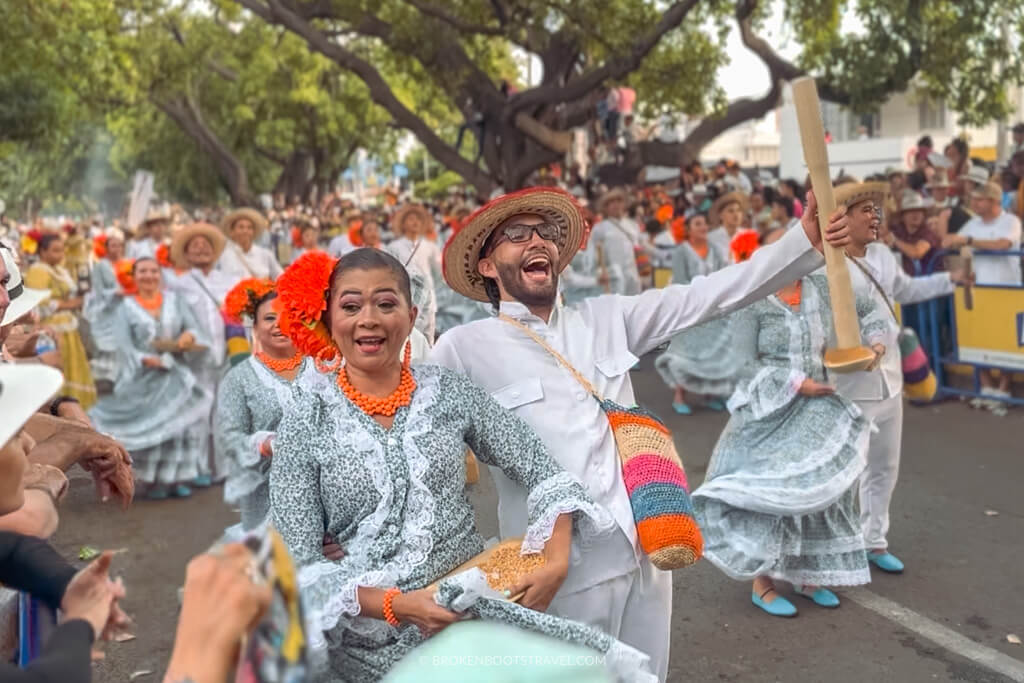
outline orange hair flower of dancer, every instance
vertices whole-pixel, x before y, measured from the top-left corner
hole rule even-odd
[[[121,259],[115,263],[115,272],[116,278],[122,289],[125,294],[135,294],[136,288],[132,271],[133,271],[134,259]]]
[[[336,348],[327,328],[320,319],[327,307],[326,294],[330,286],[330,278],[337,260],[321,250],[306,252],[283,272],[277,282],[279,319],[278,323],[282,332],[291,339],[295,347],[302,353],[315,359]]]
[[[736,263],[742,262],[748,260],[756,249],[760,246],[759,237],[757,231],[750,229],[745,229],[737,232],[730,242],[730,250]]]
[[[654,216],[659,223],[667,223],[672,220],[674,213],[673,208],[671,204],[663,204],[655,212]]]
[[[170,257],[170,248],[168,244],[164,243],[158,245],[155,251],[155,259],[161,268],[169,269],[174,267]]]
[[[290,235],[291,243],[293,247],[298,248],[302,246],[302,230],[297,226],[293,226],[290,231]]]
[[[687,239],[686,221],[684,216],[677,216],[671,223],[671,234],[676,244],[680,244]]]
[[[223,312],[229,322],[237,324],[244,324],[243,318],[247,317],[251,320],[255,319],[257,305],[264,297],[275,289],[275,283],[269,279],[259,278],[248,278],[241,281],[232,288],[225,297]]]
[[[364,246],[361,229],[364,221],[359,220],[355,220],[351,222],[348,233],[350,242],[354,247],[360,247]]]
[[[104,259],[107,255],[107,235],[102,233],[93,238],[93,255],[98,259]]]

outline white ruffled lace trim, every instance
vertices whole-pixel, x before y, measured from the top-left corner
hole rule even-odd
[[[609,533],[617,527],[610,513],[599,505],[587,499],[582,483],[570,473],[563,471],[540,482],[531,490],[527,499],[527,510],[532,520],[525,533],[521,550],[522,554],[540,553],[553,533],[553,528],[559,516],[568,513],[574,513],[574,525],[580,541],[590,540]],[[537,509],[549,496],[557,496],[556,502],[543,509]]]
[[[328,639],[323,634],[341,627],[380,642],[392,636],[394,629],[382,620],[359,617],[358,587],[394,587],[426,562],[433,547],[431,529],[434,519],[435,500],[423,480],[429,468],[429,461],[416,444],[416,438],[429,435],[433,429],[431,417],[424,410],[435,403],[438,386],[436,374],[413,371],[416,376],[418,400],[413,403],[407,418],[402,446],[409,470],[406,514],[399,532],[402,539],[401,547],[394,557],[379,569],[372,569],[367,553],[386,522],[394,502],[394,486],[385,459],[384,446],[359,421],[333,383],[331,375],[323,374],[310,365],[296,380],[300,389],[318,396],[332,406],[329,413],[334,420],[337,439],[364,455],[364,461],[380,500],[375,510],[361,521],[353,538],[345,544],[349,553],[339,564],[320,562],[300,569],[300,587],[309,590],[330,579],[332,574],[357,575],[334,588],[324,604],[307,606],[311,650],[327,648]]]
[[[650,660],[649,656],[634,648],[620,641],[615,641],[605,655],[605,667],[614,675],[616,680],[625,683],[658,683],[658,676],[650,672]]]
[[[758,391],[758,385],[766,381],[780,369],[776,365],[761,368],[747,384],[737,387],[734,393],[727,402],[727,407],[731,414],[740,408],[750,405],[752,414],[755,419],[759,419],[771,414],[791,402],[798,394],[800,385],[808,377],[805,373],[794,368],[789,369],[784,387],[780,388],[770,400],[763,394],[767,392]]]
[[[264,483],[268,481],[269,475],[257,470],[263,459],[259,449],[261,444],[269,437],[273,436],[275,432],[265,431],[259,431],[247,437],[244,450],[238,453],[238,462],[234,463],[226,479],[224,495],[225,501],[230,504],[238,504],[243,497],[252,493]]]

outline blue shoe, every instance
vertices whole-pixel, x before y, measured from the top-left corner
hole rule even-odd
[[[683,403],[679,403],[673,402],[672,406],[675,412],[680,415],[692,415],[692,410],[687,404]]]
[[[212,478],[208,475],[199,475],[190,482],[191,486],[199,488],[207,488],[213,485]]]
[[[813,601],[817,605],[827,608],[838,608],[840,604],[840,600],[834,593],[827,589],[823,588],[816,589],[813,593],[809,593],[803,590],[803,588],[794,586],[794,592]]]
[[[753,604],[772,616],[787,617],[795,617],[798,613],[797,609],[792,603],[782,596],[777,596],[774,600],[769,603],[763,602],[763,596],[770,592],[774,592],[774,588],[767,591],[761,596],[751,593],[751,599]]]
[[[152,486],[145,493],[144,497],[149,500],[164,500],[168,498],[170,494],[166,486]]]
[[[904,571],[904,564],[895,556],[888,552],[882,553],[874,553],[868,552],[868,558],[869,562],[887,573],[899,574]]]
[[[186,498],[192,496],[192,490],[187,486],[182,484],[178,484],[173,488],[172,495],[179,498]]]
[[[727,408],[725,404],[722,400],[718,399],[713,399],[706,402],[706,407],[710,410],[717,412],[724,412]]]

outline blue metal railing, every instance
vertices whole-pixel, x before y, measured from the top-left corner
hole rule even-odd
[[[923,346],[928,352],[930,362],[935,373],[939,391],[938,400],[951,396],[982,397],[979,372],[983,369],[997,369],[1012,373],[1022,373],[1021,369],[966,361],[959,358],[956,330],[956,314],[953,294],[916,304],[902,307],[903,324],[912,327],[917,332]],[[949,385],[945,364],[972,366],[973,389],[967,390]],[[926,263],[914,260],[914,276],[933,274],[946,255],[960,253],[954,250],[937,250]],[[1024,257],[1024,250],[974,250],[974,256]],[[1024,312],[1024,286],[982,284],[972,286],[980,288],[1020,289],[1022,296],[1022,312]],[[944,321],[948,321],[951,345],[944,348],[942,334]],[[1024,398],[1010,398],[1002,401],[1017,405],[1024,405]]]

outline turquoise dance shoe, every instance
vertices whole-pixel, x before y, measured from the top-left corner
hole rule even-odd
[[[722,400],[718,399],[712,399],[706,403],[706,407],[710,410],[717,412],[722,412],[726,410],[726,405]]]
[[[692,415],[692,410],[687,404],[683,403],[678,403],[674,402],[672,406],[675,412],[680,415]]]
[[[888,573],[901,574],[904,570],[904,564],[895,556],[888,552],[882,553],[874,553],[868,552],[868,558],[870,563],[875,565],[880,569]]]
[[[816,589],[813,593],[809,593],[803,590],[803,588],[794,586],[794,592],[813,601],[817,605],[827,608],[838,608],[840,604],[840,600],[834,593],[827,589],[823,588]]]
[[[190,482],[191,486],[199,488],[207,488],[213,485],[212,478],[208,475],[199,475]]]
[[[772,602],[768,603],[764,602],[763,597],[776,589],[773,588],[766,591],[760,596],[754,593],[751,594],[751,599],[753,604],[772,616],[787,617],[795,617],[798,613],[797,609],[792,603],[782,596],[777,596]]]
[[[178,484],[173,488],[172,495],[179,498],[186,498],[192,496],[192,490],[187,486],[182,484]]]

